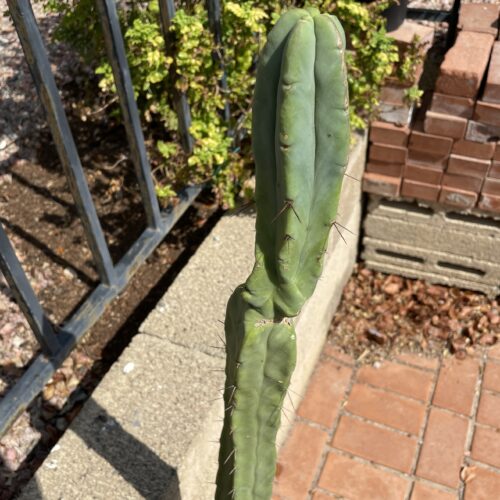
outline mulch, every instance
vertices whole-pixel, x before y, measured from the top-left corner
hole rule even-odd
[[[489,346],[495,344],[500,336],[500,311],[499,302],[477,292],[432,284],[422,281],[376,272],[359,263],[344,290],[341,303],[332,323],[329,335],[332,342],[361,362],[372,363],[402,352],[422,353],[426,355],[453,355],[462,359],[473,353],[477,346]]]

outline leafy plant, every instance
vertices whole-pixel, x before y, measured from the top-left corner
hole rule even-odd
[[[294,319],[314,290],[321,271],[329,233],[335,220],[342,182],[348,158],[350,140],[346,67],[344,63],[345,35],[337,18],[310,8],[288,10],[272,29],[259,61],[253,108],[253,148],[256,165],[256,262],[249,278],[234,291],[228,303],[225,324],[226,346],[226,382],[224,392],[224,427],[221,435],[216,499],[267,500],[271,498],[276,459],[275,439],[280,422],[282,406],[295,365],[296,347]]]
[[[249,147],[251,112],[251,97],[255,80],[256,57],[269,31],[283,11],[294,6],[303,7],[304,1],[247,0],[222,2],[222,47],[215,47],[204,2],[182,0],[176,3],[178,9],[171,28],[172,45],[167,54],[160,27],[157,0],[142,2],[128,0],[120,2],[120,17],[136,97],[143,119],[150,124],[146,131],[159,196],[167,203],[175,191],[187,183],[211,180],[222,204],[230,208],[253,172]],[[349,37],[346,58],[351,101],[350,114],[353,128],[364,128],[377,103],[380,87],[386,77],[393,73],[398,57],[396,46],[386,34],[381,11],[387,7],[388,1],[361,4],[354,0],[319,0],[309,3],[337,16],[343,22]],[[54,37],[73,46],[94,69],[99,79],[100,97],[109,103],[116,99],[111,69],[103,51],[101,27],[93,0],[39,0],[44,2],[45,8],[61,15]],[[192,112],[191,133],[195,141],[194,153],[187,158],[181,148],[177,130],[177,119],[172,100],[172,85],[186,93]],[[214,51],[223,57],[229,91],[224,92],[220,85],[223,70],[214,55]],[[229,124],[223,118],[223,110],[227,101],[231,112]],[[115,116],[119,116],[118,106],[114,103],[110,108]],[[175,68],[175,79],[170,76],[172,64]]]
[[[404,97],[406,102],[411,103],[420,104],[422,95],[423,95],[423,90],[422,90],[417,86],[419,85],[412,85],[412,86],[405,89],[404,93]]]

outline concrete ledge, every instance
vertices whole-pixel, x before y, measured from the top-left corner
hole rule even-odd
[[[24,500],[136,499],[203,500],[213,499],[219,435],[223,408],[217,391],[224,386],[224,354],[220,347],[225,306],[232,289],[246,278],[253,264],[254,220],[253,215],[225,216],[217,225],[182,271],[120,358],[111,369],[66,433],[20,496]],[[346,245],[333,230],[323,275],[312,298],[307,303],[297,321],[298,359],[290,394],[296,408],[318,358],[344,285],[351,273],[357,250],[357,236],[345,233]],[[360,182],[346,178],[339,208],[339,223],[358,232],[361,214]],[[353,149],[348,171],[351,176],[361,178],[365,160],[366,138],[362,137]],[[285,418],[279,437],[280,444],[286,435],[289,424]]]

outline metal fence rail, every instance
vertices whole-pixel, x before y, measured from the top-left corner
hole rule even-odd
[[[147,220],[147,227],[118,263],[114,266],[91,196],[76,147],[48,59],[46,50],[29,0],[6,0],[39,96],[47,116],[48,123],[84,229],[100,279],[99,284],[74,314],[61,326],[53,325],[46,316],[17,258],[3,227],[0,222],[0,267],[42,350],[22,376],[0,401],[0,437],[40,392],[86,332],[99,319],[106,307],[126,286],[132,275],[159,244],[200,192],[202,186],[188,186],[179,194],[179,204],[161,211],[156,195],[142,131],[117,13],[115,0],[96,0],[99,15],[103,28],[106,50],[111,63],[129,144]],[[185,151],[189,153],[193,148],[193,140],[189,133],[191,118],[189,105],[185,94],[177,93],[173,98],[179,121],[179,131]],[[170,48],[168,30],[175,11],[174,0],[159,0],[161,24],[167,52]],[[216,42],[220,44],[220,0],[210,0],[207,5],[211,28]]]

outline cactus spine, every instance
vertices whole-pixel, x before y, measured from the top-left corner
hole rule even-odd
[[[255,265],[247,281],[235,290],[228,303],[225,325],[226,347],[226,371],[224,427],[221,435],[216,499],[265,500],[271,497],[276,458],[275,441],[281,418],[281,409],[295,365],[296,343],[293,319],[313,292],[320,275],[330,229],[335,220],[341,186],[348,158],[349,142],[348,99],[346,73],[344,61],[345,35],[337,18],[311,9],[290,9],[283,15],[270,33],[259,61],[253,108],[253,146],[256,169],[256,197],[257,211]]]

